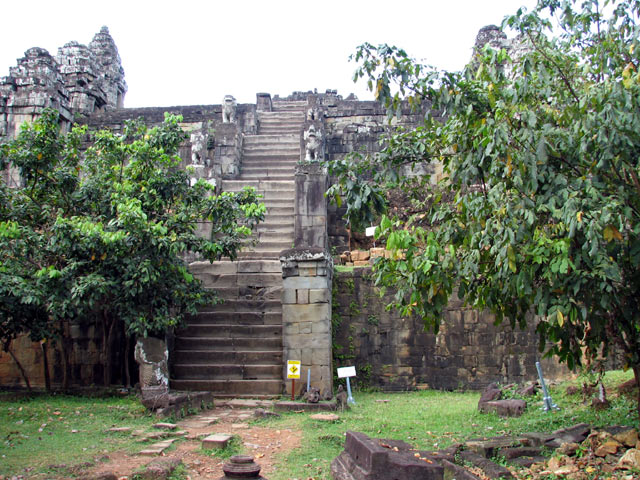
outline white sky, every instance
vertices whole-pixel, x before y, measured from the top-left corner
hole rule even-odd
[[[87,45],[103,25],[107,26],[119,50],[128,86],[124,107],[219,104],[225,94],[232,94],[242,103],[254,103],[257,91],[285,96],[294,91],[337,89],[345,98],[351,91],[363,100],[372,98],[364,83],[354,84],[351,79],[356,65],[347,60],[361,42],[386,43],[403,48],[409,54],[441,69],[458,70],[469,60],[476,35],[480,28],[489,24],[500,24],[505,15],[514,13],[522,4],[532,8],[536,0],[344,0],[298,1],[290,0],[201,0],[133,0],[81,1],[58,0],[7,1],[2,7],[3,24],[0,30],[0,76],[4,76],[29,47],[43,47],[55,56],[59,47],[73,40]]]

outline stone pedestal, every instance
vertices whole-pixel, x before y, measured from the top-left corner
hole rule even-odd
[[[297,164],[295,174],[295,190],[296,188],[294,215],[294,244],[296,248],[318,248],[327,249],[328,244],[327,225],[327,200],[324,194],[328,188],[328,175],[326,169],[320,163]]]
[[[163,339],[148,337],[146,338],[138,338],[135,349],[135,359],[139,365],[139,378],[142,395],[143,404],[149,408],[156,408],[168,405],[169,376],[168,361],[168,351],[166,343]]]
[[[257,93],[256,97],[256,101],[257,111],[272,112],[272,101],[270,93]]]
[[[282,307],[284,360],[301,360],[301,379],[296,384],[296,393],[300,393],[300,389],[307,378],[307,370],[311,368],[311,386],[319,388],[322,394],[332,391],[332,351],[331,328],[331,286],[333,267],[332,258],[324,248],[295,248],[281,252],[280,258],[283,274],[283,303]],[[287,393],[291,394],[291,381],[286,382]],[[286,378],[286,365],[283,371],[284,378]]]
[[[215,134],[215,147],[213,169],[215,176],[226,178],[234,178],[239,175],[242,152],[242,145],[243,137],[237,123],[221,123],[216,127]]]

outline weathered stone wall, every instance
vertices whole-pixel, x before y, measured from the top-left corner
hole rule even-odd
[[[69,356],[70,370],[69,382],[71,386],[103,385],[102,338],[100,327],[94,324],[70,325],[70,340],[71,347]],[[28,335],[21,335],[10,343],[10,349],[17,358],[25,372],[33,388],[45,388],[43,353],[40,343],[31,341]],[[129,353],[129,360],[131,380],[134,384],[138,379],[136,363],[133,359],[133,346],[127,352],[124,346],[126,341],[123,336],[116,334],[114,341],[112,372],[113,384],[125,384],[124,368],[125,354]],[[13,388],[26,386],[18,367],[10,354],[0,350],[0,386]],[[47,355],[52,386],[57,387],[61,386],[63,381],[63,364],[62,353],[58,342],[50,341],[47,346]]]
[[[382,299],[369,277],[371,268],[356,268],[351,271],[335,272],[333,284],[333,342],[335,367],[355,365],[359,382],[387,390],[407,390],[419,388],[447,389],[466,388],[482,388],[494,381],[505,383],[520,382],[537,379],[535,363],[539,359],[538,340],[532,328],[525,331],[511,329],[508,325],[495,327],[493,315],[463,307],[460,301],[451,302],[444,314],[442,326],[438,334],[425,332],[420,318],[402,318],[396,310],[386,311],[385,306],[392,300],[393,292],[388,291]],[[567,374],[567,370],[553,361],[544,359],[543,364],[544,375],[551,377]]]

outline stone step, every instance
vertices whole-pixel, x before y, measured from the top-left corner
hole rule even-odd
[[[296,176],[292,173],[288,174],[280,173],[269,173],[244,173],[238,178],[246,180],[253,180],[262,178],[266,178],[272,180],[294,180]]]
[[[197,278],[201,280],[206,288],[214,288],[240,286],[267,287],[273,286],[278,287],[282,287],[282,277],[281,273],[247,273],[227,274],[204,270],[197,273]],[[272,238],[277,238],[277,234],[270,234],[266,233],[264,234],[258,234],[261,239],[263,235],[271,241]],[[290,244],[292,240],[288,240]],[[294,237],[291,234],[291,239]],[[283,240],[285,243],[287,240]]]
[[[291,228],[290,232],[273,232],[269,231],[257,232],[257,234],[253,234],[252,238],[256,238],[262,243],[270,243],[274,242],[287,244],[286,243],[291,244],[294,239],[294,235],[293,228]],[[259,248],[260,244],[257,245]]]
[[[256,258],[265,259],[278,259],[282,250],[263,250],[261,251],[243,251],[238,254],[238,258],[249,258],[258,259]],[[288,245],[290,246],[286,248],[290,248],[292,246]]]
[[[243,396],[257,398],[268,398],[281,395],[283,391],[283,380],[172,380],[170,384],[171,388],[177,390],[184,390],[207,391],[211,392],[216,396],[235,397],[239,397]]]
[[[248,350],[260,350],[260,341],[270,338],[276,338],[281,339],[282,335],[282,325],[232,325],[210,324],[190,324],[177,332],[176,337],[210,337],[223,338],[228,340],[241,338],[253,340],[253,342]]]
[[[262,223],[258,225],[255,231],[259,233],[287,234],[293,235],[294,231],[293,218],[287,223],[277,223],[273,222],[268,224],[266,223]]]
[[[287,174],[294,175],[295,171],[294,164],[270,165],[266,166],[262,165],[258,162],[255,162],[249,165],[244,162],[241,170],[241,175],[257,173],[276,174]]]
[[[257,146],[245,147],[243,150],[243,158],[249,157],[250,158],[257,156],[268,154],[271,155],[276,155],[282,157],[289,157],[285,159],[292,159],[295,155],[299,155],[300,151],[300,146],[290,148],[286,145],[280,146],[276,148],[268,146],[262,145],[255,145]]]
[[[292,248],[293,236],[289,241],[285,240],[281,241],[264,241],[257,245],[248,245],[247,247],[243,248],[243,252],[248,252],[275,251],[280,252],[280,251]]]
[[[298,153],[289,155],[277,155],[270,153],[265,154],[245,154],[243,158],[242,163],[244,165],[248,163],[256,163],[259,165],[265,164],[274,165],[282,164],[283,165],[295,165],[299,161],[299,157]]]
[[[239,287],[234,290],[233,288],[229,289],[219,289],[218,291],[221,298],[225,298],[225,302],[211,307],[210,311],[221,312],[238,312],[257,311],[265,313],[274,313],[281,312],[282,307],[281,296],[281,289],[276,291],[278,298],[267,297],[263,299],[249,298],[243,297],[244,288]]]
[[[271,365],[246,365],[230,364],[208,365],[186,364],[173,364],[172,369],[175,376],[182,379],[200,380],[213,379],[211,380],[230,379],[234,380],[269,379],[281,379],[283,368],[281,364]]]
[[[272,119],[278,119],[287,118],[296,119],[300,121],[300,122],[304,122],[305,118],[305,114],[306,108],[294,109],[292,110],[284,108],[286,109],[280,109],[270,112],[258,112],[258,119],[261,121]]]
[[[265,145],[267,144],[272,145],[293,144],[300,148],[300,135],[245,135],[243,141],[244,147],[256,145]]]
[[[196,315],[188,317],[187,322],[190,325],[196,325],[201,323],[206,324],[219,324],[224,325],[228,324],[247,325],[282,325],[282,311],[265,312],[249,311],[227,312],[215,311],[213,312],[201,312]]]
[[[255,188],[258,191],[294,191],[295,187],[295,182],[289,181],[261,180],[252,180],[248,181],[236,180],[223,180],[221,186],[223,191],[232,192],[239,191],[248,186]]]
[[[275,134],[286,135],[299,135],[302,131],[303,126],[297,126],[291,125],[289,126],[261,126],[259,130],[260,134],[267,135]]]
[[[282,364],[283,354],[282,349],[255,351],[232,351],[205,349],[206,350],[196,350],[192,349],[186,350],[179,350],[175,349],[173,355],[172,364],[187,364],[210,365],[230,364],[247,365],[262,365],[266,363]],[[264,361],[269,358],[269,362]]]
[[[282,338],[262,338],[258,339],[254,338],[225,338],[198,336],[199,337],[181,336],[175,338],[175,348],[181,350],[206,350],[211,349],[219,351],[260,351],[266,349],[276,350],[282,348]]]
[[[193,262],[188,265],[191,272],[197,275],[206,272],[223,274],[248,273],[281,273],[282,269],[279,261],[270,261],[258,260],[254,261],[248,260],[240,261],[216,261],[212,262],[204,261]]]

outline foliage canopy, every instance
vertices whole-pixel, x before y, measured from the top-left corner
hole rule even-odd
[[[180,117],[166,115],[163,124],[150,128],[139,121],[127,122],[120,136],[109,131],[96,132],[91,146],[85,151],[80,148],[87,129],[78,126],[67,134],[60,133],[57,111],[47,111],[37,121],[23,127],[17,139],[0,147],[0,169],[10,166],[19,170],[22,186],[10,189],[5,183],[0,184],[0,335],[5,348],[19,332],[29,332],[34,341],[62,335],[64,322],[99,320],[108,339],[117,324],[122,323],[127,333],[141,336],[163,335],[166,330],[179,324],[184,315],[203,303],[214,301],[214,297],[187,269],[184,259],[187,253],[211,261],[227,256],[233,258],[255,224],[263,218],[265,210],[254,191],[214,194],[214,186],[203,180],[191,181],[189,172],[179,166],[178,149],[186,136],[179,126]],[[204,223],[212,230],[208,237],[197,232]]]
[[[414,129],[393,132],[379,156],[334,162],[328,166],[340,182],[366,183],[380,194],[389,189],[402,189],[411,199],[410,215],[405,219],[382,217],[377,233],[389,249],[401,252],[395,260],[381,259],[375,264],[375,278],[380,285],[398,288],[397,303],[405,314],[418,314],[436,331],[448,299],[456,293],[473,307],[492,310],[499,322],[506,318],[514,325],[534,321],[542,343],[573,369],[585,359],[607,354],[614,345],[640,382],[640,186],[640,52],[638,47],[640,2],[631,0],[540,0],[531,12],[521,9],[502,23],[519,34],[511,45],[494,41],[476,49],[469,65],[460,72],[442,72],[414,60],[398,47],[364,44],[358,47],[356,79],[364,78],[392,116],[403,102],[427,110],[423,124]],[[423,176],[410,178],[400,174],[401,169],[427,162],[441,163],[445,176],[436,183]],[[374,204],[369,201],[363,217],[370,218]],[[366,197],[347,199],[349,204],[368,202]],[[356,220],[359,211],[353,207],[348,213]],[[365,191],[362,184],[351,188],[354,192]],[[331,193],[346,193],[336,186]]]

